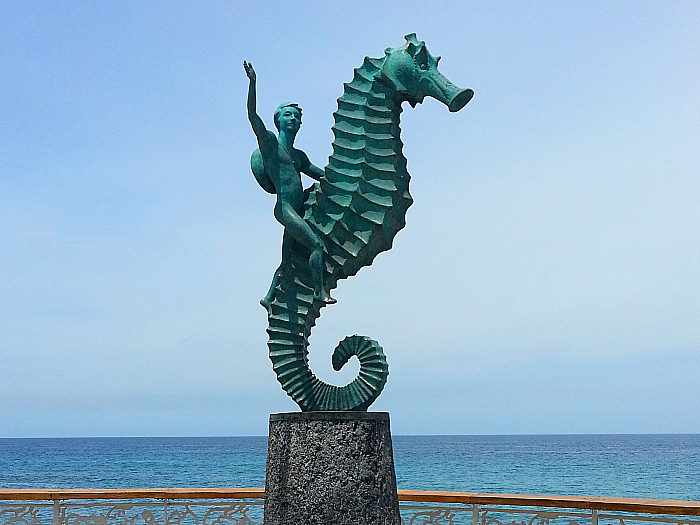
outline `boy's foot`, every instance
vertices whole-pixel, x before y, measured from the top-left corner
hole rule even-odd
[[[337,303],[337,300],[331,297],[330,294],[324,291],[322,294],[318,295],[319,294],[314,294],[314,300],[320,301],[321,302],[325,304],[333,304]]]

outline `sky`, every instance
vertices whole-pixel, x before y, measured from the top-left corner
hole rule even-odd
[[[265,435],[270,413],[298,410],[278,384],[267,354],[266,313],[259,303],[280,260],[282,228],[273,217],[274,197],[262,191],[251,174],[248,158],[257,145],[244,109],[248,84],[241,62],[252,61],[258,76],[258,110],[269,129],[278,103],[292,99],[303,107],[303,123],[295,144],[322,168],[331,153],[333,114],[343,87],[365,56],[379,57],[413,31],[441,61],[440,69],[455,85],[474,89],[474,99],[457,114],[431,98],[414,109],[405,104],[401,125],[414,203],[391,249],[333,291],[339,304],[324,308],[310,339],[310,367],[322,380],[345,385],[359,369],[354,361],[339,373],[332,371],[330,352],[344,336],[359,333],[380,341],[389,362],[388,385],[370,410],[388,411],[396,434],[700,433],[700,2],[635,0],[628,2],[175,2],[1,2],[0,10],[0,437]]]

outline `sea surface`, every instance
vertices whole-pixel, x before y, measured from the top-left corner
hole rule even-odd
[[[700,501],[700,435],[536,435],[514,436],[392,436],[398,487],[404,489],[505,493],[635,497],[691,500]],[[90,438],[0,439],[0,489],[37,488],[243,487],[264,487],[266,448],[267,437],[191,437],[187,438]]]

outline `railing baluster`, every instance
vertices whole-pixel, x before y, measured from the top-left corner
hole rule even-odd
[[[53,508],[52,525],[60,525],[60,500],[54,500],[53,504]]]
[[[591,520],[591,525],[598,525],[598,513],[596,509],[592,509]]]
[[[473,504],[472,507],[472,525],[478,525],[479,521],[479,505],[477,504]]]
[[[164,513],[163,525],[168,525],[168,501],[166,497],[163,501],[164,501],[163,507]]]

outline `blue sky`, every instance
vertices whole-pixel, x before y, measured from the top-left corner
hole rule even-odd
[[[297,145],[322,167],[330,154],[332,115],[343,87],[365,55],[380,57],[385,47],[402,45],[404,33],[416,32],[434,55],[442,55],[441,70],[455,85],[474,88],[475,98],[456,115],[433,99],[402,114],[402,133],[415,202],[392,249],[334,291],[339,304],[324,309],[310,340],[310,365],[320,378],[343,385],[358,367],[333,373],[329,354],[342,337],[355,333],[367,334],[383,345],[391,369],[386,389],[371,409],[390,411],[394,434],[431,434],[700,432],[700,66],[700,4],[693,2],[439,2],[336,2],[177,3],[3,2],[0,13],[0,436],[265,435],[269,413],[297,409],[278,385],[267,356],[265,311],[259,305],[279,260],[282,229],[272,217],[274,198],[261,190],[250,173],[249,156],[257,144],[246,117],[244,59],[252,62],[258,74],[259,112],[271,129],[273,109],[283,100],[296,100],[305,110]]]

